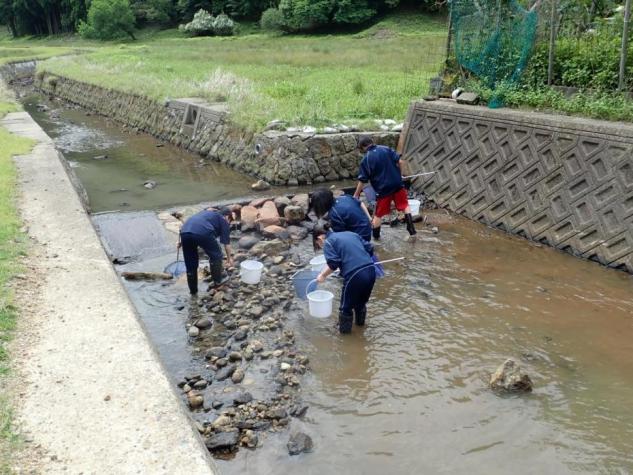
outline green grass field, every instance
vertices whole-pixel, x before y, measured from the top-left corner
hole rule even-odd
[[[8,473],[11,454],[19,441],[12,427],[11,409],[4,390],[4,379],[9,371],[7,350],[6,346],[12,337],[15,328],[17,312],[12,303],[12,295],[8,287],[9,280],[20,271],[18,259],[25,252],[25,244],[23,235],[19,230],[21,225],[15,205],[16,179],[16,171],[11,156],[28,152],[32,146],[32,142],[8,133],[5,128],[0,127],[0,194],[0,473]],[[12,111],[19,109],[0,81],[0,118]]]
[[[59,49],[60,54],[67,54],[74,48],[82,49],[80,54],[55,57],[42,62],[39,68],[50,72],[116,89],[144,94],[160,101],[180,97],[203,97],[213,101],[229,101],[234,121],[253,130],[260,129],[268,122],[275,119],[285,120],[291,125],[309,125],[320,127],[341,123],[372,127],[374,119],[404,119],[410,101],[426,92],[430,78],[438,73],[444,58],[446,23],[444,18],[418,14],[403,13],[389,16],[367,29],[356,33],[302,36],[271,36],[259,33],[252,34],[253,28],[243,28],[250,33],[241,36],[222,38],[186,38],[174,30],[145,32],[134,42],[96,44],[74,39],[0,41],[0,51],[31,45],[34,53],[50,54]],[[19,55],[29,56],[24,50]]]

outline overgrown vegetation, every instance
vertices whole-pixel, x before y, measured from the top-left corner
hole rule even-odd
[[[16,171],[11,159],[12,155],[28,152],[31,146],[30,141],[8,133],[4,128],[0,127],[0,196],[0,473],[8,473],[13,452],[16,448],[19,439],[13,430],[11,409],[4,389],[5,385],[3,380],[9,371],[8,362],[7,345],[12,337],[15,328],[17,312],[12,302],[12,294],[8,287],[9,282],[19,270],[18,257],[23,254],[25,246],[20,230],[20,224],[15,205]],[[10,94],[0,81],[0,118],[12,111],[18,109]]]
[[[234,120],[241,125],[259,130],[271,120],[280,119],[294,125],[327,126],[341,122],[374,128],[373,119],[404,119],[410,100],[425,94],[430,77],[436,75],[441,68],[445,49],[445,18],[409,12],[416,19],[395,30],[398,21],[388,16],[384,21],[356,34],[272,37],[261,34],[227,38],[215,37],[183,38],[177,31],[163,32],[150,38],[124,44],[113,44],[94,49],[86,54],[55,58],[41,63],[40,68],[54,73],[120,90],[144,94],[160,101],[180,97],[203,97],[212,101],[225,100],[229,102]]]
[[[87,21],[80,20],[78,28],[78,32],[82,37],[103,40],[111,40],[127,36],[128,35],[134,40],[134,24],[135,20],[128,0],[92,0],[88,12]]]

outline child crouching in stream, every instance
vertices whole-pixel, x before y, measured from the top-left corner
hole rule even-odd
[[[315,250],[323,249],[327,264],[326,268],[317,276],[317,282],[321,283],[325,282],[326,278],[338,269],[344,280],[339,311],[339,329],[342,334],[351,333],[354,318],[357,326],[361,326],[365,324],[367,309],[366,305],[371,295],[376,279],[376,271],[373,259],[373,246],[355,233],[350,231],[338,232],[332,232],[328,224],[318,224],[313,231],[313,244]]]

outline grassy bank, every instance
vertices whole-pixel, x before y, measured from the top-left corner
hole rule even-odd
[[[12,429],[11,409],[5,393],[5,379],[9,373],[7,347],[8,342],[12,337],[16,322],[16,310],[12,303],[12,296],[8,287],[9,282],[19,271],[18,257],[23,254],[25,247],[23,236],[19,229],[21,225],[15,206],[16,178],[16,171],[11,156],[28,152],[32,145],[31,141],[18,137],[7,132],[4,128],[0,127],[0,285],[0,473],[8,473],[10,462],[18,440]],[[9,112],[19,109],[0,81],[0,119]]]
[[[425,94],[430,77],[436,75],[443,60],[446,30],[445,19],[438,17],[409,13],[389,16],[366,30],[350,34],[299,36],[273,36],[254,34],[225,38],[186,38],[174,30],[142,35],[138,42],[108,43],[97,46],[80,42],[75,45],[84,48],[83,54],[53,58],[43,62],[40,67],[54,73],[116,89],[144,94],[160,101],[170,98],[197,96],[213,101],[228,100],[235,121],[252,129],[261,129],[269,120],[282,119],[293,125],[310,125],[319,127],[342,123],[373,126],[373,119],[404,119],[410,100]],[[56,40],[22,40],[14,44],[54,48],[64,44]],[[0,47],[10,48],[13,43],[4,41]]]

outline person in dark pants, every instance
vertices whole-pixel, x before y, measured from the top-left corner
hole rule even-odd
[[[232,213],[227,207],[217,210],[206,209],[190,217],[183,225],[180,232],[180,245],[182,246],[186,269],[188,286],[191,294],[196,295],[198,291],[198,266],[199,262],[198,247],[202,248],[209,258],[211,274],[213,281],[213,287],[217,287],[227,282],[229,277],[223,277],[223,254],[217,241],[218,237],[224,246],[227,258],[227,263],[229,267],[233,266],[232,250],[230,244],[230,224],[233,218]]]
[[[327,264],[326,268],[317,276],[317,282],[323,283],[330,274],[339,269],[344,280],[339,311],[339,330],[343,335],[351,332],[354,317],[357,325],[361,326],[365,324],[367,312],[367,303],[371,295],[376,279],[376,272],[372,258],[373,252],[373,246],[355,233],[350,231],[338,232],[332,232],[328,224],[316,226],[313,231],[313,242],[315,250],[323,249]]]
[[[326,217],[330,224],[333,231],[336,232],[349,231],[354,232],[367,241],[371,241],[371,217],[368,210],[364,204],[357,199],[349,195],[343,195],[335,199],[332,191],[325,189],[319,189],[312,193],[310,201],[310,205],[319,219]]]
[[[358,147],[365,156],[361,162],[357,187],[353,197],[358,198],[363,190],[364,186],[369,182],[375,191],[377,196],[376,206],[372,223],[372,231],[374,239],[380,239],[381,223],[382,218],[391,213],[391,202],[395,203],[396,209],[405,213],[405,220],[410,240],[417,234],[408,203],[408,195],[403,182],[401,167],[400,156],[396,151],[388,147],[375,145],[371,137],[365,136],[359,140]]]

